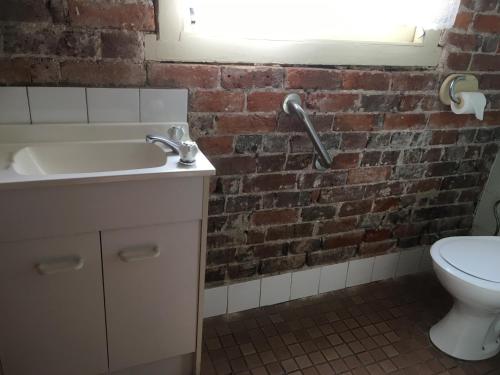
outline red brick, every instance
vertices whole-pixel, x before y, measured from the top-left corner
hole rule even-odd
[[[294,89],[336,89],[340,87],[341,81],[341,72],[327,69],[296,68],[287,68],[286,73],[287,77],[286,82],[286,87]]]
[[[0,59],[0,83],[9,85],[12,84],[29,84],[31,81],[30,69],[30,65],[28,61],[23,59]]]
[[[497,90],[500,86],[500,73],[490,73],[488,74],[484,74],[480,75],[479,80],[480,78],[479,86],[481,89],[486,90]]]
[[[157,87],[180,88],[216,88],[218,84],[218,80],[219,68],[215,66],[203,65],[179,64],[157,63],[152,63],[148,68],[148,81],[150,85]]]
[[[319,223],[318,232],[319,235],[346,232],[352,231],[358,227],[358,220],[354,217],[349,217],[345,218],[341,218],[329,221],[321,222]]]
[[[437,79],[436,74],[432,73],[395,73],[393,76],[392,90],[397,91],[420,91],[431,90],[435,89]]]
[[[371,255],[382,254],[386,253],[391,249],[395,247],[397,242],[396,240],[386,240],[388,241],[372,242],[366,243],[362,243],[359,248],[359,254],[362,255]]]
[[[112,58],[133,59],[131,60],[139,61],[143,59],[143,43],[138,33],[132,31],[110,30],[101,32],[101,53],[103,58]]]
[[[60,78],[60,67],[59,62],[55,61],[51,59],[43,59],[32,62],[31,67],[31,82],[38,84],[55,84],[59,82]],[[1,81],[1,73],[0,71],[0,83]]]
[[[341,148],[344,150],[361,149],[365,148],[368,140],[368,133],[359,133],[349,132],[347,133],[343,133],[342,135],[342,139]]]
[[[430,143],[432,145],[449,144],[455,144],[458,138],[458,132],[455,130],[451,130],[449,131],[433,131],[432,133],[432,137]]]
[[[439,179],[425,179],[427,180],[422,180],[414,182],[410,184],[409,185],[407,189],[407,193],[411,194],[416,193],[426,192],[439,189],[441,184],[441,180]]]
[[[467,70],[471,59],[471,55],[470,53],[454,52],[450,52],[447,57],[447,67],[451,70],[457,70],[462,71]]]
[[[342,153],[334,156],[331,168],[334,169],[344,169],[355,168],[359,165],[360,155],[359,153]]]
[[[210,136],[208,137],[201,137],[197,139],[197,143],[200,148],[205,154],[209,156],[216,155],[229,154],[233,152],[233,136],[222,136],[218,137]]]
[[[255,158],[248,156],[232,156],[234,157],[211,158],[211,162],[215,165],[217,175],[237,175],[255,172],[256,166],[256,162]]]
[[[369,114],[350,114],[340,113],[335,115],[334,119],[333,130],[336,131],[369,131],[373,129],[377,124],[378,120],[378,116]]]
[[[498,4],[498,0],[476,0],[475,9],[476,11],[480,12],[484,12],[491,11],[495,10]]]
[[[102,28],[108,27],[117,28],[122,28],[135,30],[154,31],[155,27],[154,14],[154,9],[152,3],[139,3],[103,2],[98,2],[86,0],[69,0],[69,15],[71,24],[75,26]]]
[[[465,34],[456,33],[449,30],[446,35],[446,43],[453,46],[457,47],[463,51],[477,51],[481,47],[482,41],[481,37],[477,35]]]
[[[15,22],[49,22],[52,20],[47,1],[37,0],[2,0],[0,15],[0,21]]]
[[[244,181],[243,191],[246,192],[275,191],[294,188],[296,180],[296,174],[271,174],[269,175],[260,175],[247,178]]]
[[[463,30],[467,30],[469,27],[471,25],[474,13],[470,12],[463,11],[459,11],[456,17],[454,27],[455,28]]]
[[[348,233],[343,233],[339,235],[333,236],[328,237],[324,239],[324,248],[329,249],[340,248],[360,244],[362,241],[364,233],[363,231],[358,231],[354,232]]]
[[[146,73],[143,64],[138,64],[123,62],[102,62],[96,63],[88,61],[68,61],[61,64],[61,78],[64,83],[85,86],[141,86],[145,85],[146,77]]]
[[[283,169],[286,161],[286,157],[285,153],[280,155],[258,155],[257,160],[257,172],[260,173],[276,172],[284,170]]]
[[[473,57],[471,65],[471,70],[484,71],[500,71],[500,55],[476,54]]]
[[[365,214],[371,211],[372,204],[372,200],[360,200],[358,201],[346,202],[342,204],[338,214],[339,218],[340,217]]]
[[[500,33],[500,15],[493,15],[477,14],[474,20],[473,27],[476,31],[490,33]]]
[[[273,210],[257,211],[252,214],[251,220],[254,225],[265,225],[282,224],[293,223],[297,222],[298,218],[298,214],[297,210],[293,209],[284,209],[278,210]]]
[[[431,113],[429,120],[429,127],[434,129],[445,128],[461,128],[466,126],[469,120],[469,116],[457,115],[451,112],[440,112],[436,113]]]
[[[327,93],[315,92],[309,94],[306,101],[309,108],[325,112],[345,111],[355,109],[359,99],[359,96],[355,94],[347,94]]]
[[[97,58],[99,53],[99,37],[97,33],[71,30],[63,30],[59,28],[51,28],[43,27],[41,28],[19,28],[7,29],[4,34],[4,53],[11,55],[16,55],[20,54],[38,56],[49,56],[56,55],[60,57],[64,57]]]
[[[312,237],[313,227],[314,227],[312,223],[302,223],[298,224],[289,224],[287,225],[270,227],[267,231],[266,240],[271,241],[287,239],[295,238],[308,237]],[[276,255],[281,255],[280,253]]]
[[[228,277],[232,280],[245,279],[253,276],[257,274],[259,262],[255,260],[251,260],[253,261],[244,262],[229,264],[228,267]]]
[[[365,243],[366,242],[374,242],[383,241],[391,238],[392,236],[392,231],[389,229],[383,228],[385,229],[370,229],[366,230],[364,238]]]
[[[390,211],[399,208],[400,200],[398,197],[388,197],[390,198],[385,198],[377,199],[374,201],[373,212],[381,212]]]
[[[218,91],[213,91],[197,90],[190,96],[190,111],[195,112],[239,112],[243,110],[244,102],[244,94],[240,92]]]
[[[382,167],[371,167],[355,169],[351,169],[349,172],[347,182],[349,184],[357,184],[366,183],[381,182],[387,180],[390,175],[391,171],[391,167],[387,166]]]
[[[378,72],[352,71],[344,71],[342,77],[342,85],[343,89],[358,90],[387,90],[389,87],[390,79],[387,73]]]
[[[326,264],[339,263],[337,262],[345,261],[351,258],[356,254],[357,246],[349,246],[345,247],[342,247],[324,250],[314,251],[309,252],[307,258],[307,264],[310,266],[316,266]],[[321,365],[316,367],[321,374],[332,374],[331,369],[327,364],[322,364],[328,367],[324,370],[328,372],[322,372]],[[305,370],[303,374],[319,374],[316,371],[308,373],[308,369],[313,369],[313,367]]]
[[[241,134],[268,133],[274,131],[276,127],[276,121],[275,116],[249,115],[219,115],[216,119],[217,134]]]
[[[303,267],[306,261],[306,254],[289,255],[273,258],[269,258],[261,260],[260,272],[263,274],[274,273],[278,272],[291,270],[296,269]]]
[[[303,122],[296,116],[291,116],[286,114],[283,112],[279,114],[278,123],[278,132],[306,132],[306,128]],[[309,114],[310,119],[315,127],[316,131],[321,132],[326,132],[331,130],[332,123],[333,119],[333,115],[317,114]]]
[[[343,186],[341,187],[337,187],[326,189],[321,190],[320,195],[318,201],[320,203],[332,203],[349,201],[362,199],[364,191],[363,187],[357,186]]]
[[[386,113],[384,119],[384,129],[389,130],[402,129],[400,130],[415,129],[420,129],[425,127],[426,122],[426,118],[424,114],[396,114]]]
[[[456,168],[457,170],[458,164],[455,162],[441,162],[437,163],[432,163],[428,165],[428,170],[426,174],[429,177],[437,177],[441,176],[452,175],[456,173]]]
[[[283,68],[258,67],[222,67],[221,82],[222,87],[228,89],[261,88],[270,87],[277,88],[282,87],[283,79]]]
[[[287,93],[277,92],[267,92],[252,92],[247,95],[247,110],[250,112],[274,112],[281,111],[283,101]]]

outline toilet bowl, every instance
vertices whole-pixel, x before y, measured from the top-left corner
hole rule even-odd
[[[454,305],[445,317],[430,329],[430,339],[437,348],[453,357],[466,360],[480,360],[492,357],[500,352],[500,237],[478,236],[452,237],[437,241],[431,248],[431,254],[434,270],[443,287],[454,297]]]

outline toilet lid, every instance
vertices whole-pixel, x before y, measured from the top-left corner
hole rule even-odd
[[[450,239],[443,244],[440,250],[441,256],[450,264],[461,271],[478,278],[489,281],[500,283],[500,237],[484,237],[458,237],[452,240]]]

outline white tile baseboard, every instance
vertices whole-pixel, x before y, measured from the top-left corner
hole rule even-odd
[[[428,255],[429,251],[428,247],[418,247],[396,252],[363,259],[353,259],[347,262],[295,271],[272,276],[266,276],[258,279],[205,290],[204,316],[208,317],[286,302],[290,300],[312,296],[349,287],[420,272],[428,272],[432,267],[432,261]]]

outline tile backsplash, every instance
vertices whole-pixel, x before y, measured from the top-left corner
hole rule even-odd
[[[144,89],[61,87],[0,87],[0,124],[75,123],[160,122],[187,122],[187,111],[188,91],[184,89]]]

